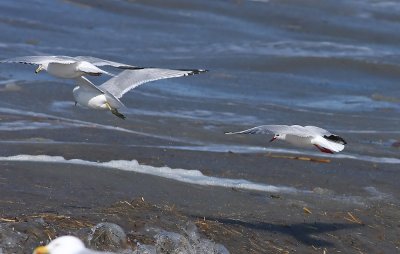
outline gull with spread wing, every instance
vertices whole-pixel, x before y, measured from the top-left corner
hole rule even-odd
[[[80,77],[84,75],[99,76],[105,74],[110,76],[114,76],[114,75],[97,67],[110,66],[121,69],[144,69],[141,67],[139,67],[120,63],[89,56],[78,56],[74,57],[66,56],[22,56],[24,57],[19,57],[7,59],[0,61],[0,63],[20,63],[34,65],[38,66],[35,72],[36,74],[45,69],[50,75],[60,78],[64,78],[71,79]]]
[[[347,143],[344,139],[337,135],[332,134],[328,131],[324,129],[314,126],[304,126],[294,125],[290,126],[286,125],[264,125],[237,132],[228,132],[224,134],[274,134],[274,137],[269,141],[271,142],[275,140],[283,140],[293,145],[304,147],[310,147],[314,146],[318,148],[321,152],[327,153],[331,153],[338,152],[342,151]]]
[[[73,90],[73,95],[75,99],[75,104],[94,109],[109,110],[115,115],[120,118],[125,119],[125,116],[117,110],[124,107],[124,104],[119,100],[125,93],[145,83],[157,80],[170,78],[187,76],[206,72],[206,70],[176,70],[152,68],[145,68],[147,69],[131,70],[125,70],[118,75],[110,79],[98,87],[84,77],[77,78],[77,86]]]

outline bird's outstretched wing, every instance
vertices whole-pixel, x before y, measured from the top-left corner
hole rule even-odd
[[[302,137],[310,137],[314,135],[304,127],[303,126],[295,125],[290,126],[286,125],[261,125],[263,126],[259,126],[245,130],[236,132],[227,132],[224,134],[287,134],[294,135]]]
[[[81,87],[87,90],[95,90],[104,94],[104,91],[102,89],[95,85],[89,80],[85,77],[82,76],[75,79],[76,80],[76,84]]]
[[[75,59],[79,61],[85,61],[90,63],[96,66],[110,66],[121,69],[129,69],[133,70],[138,69],[143,69],[143,67],[134,66],[116,62],[106,60],[90,56],[76,56]]]
[[[110,79],[100,86],[100,88],[109,92],[117,98],[121,98],[125,93],[134,88],[142,84],[153,81],[163,79],[192,75],[201,73],[207,70],[172,70],[168,69],[148,68],[145,69],[133,70],[126,70],[122,72],[118,75]]]
[[[308,130],[308,131],[317,135],[322,135],[320,136],[327,135],[333,135],[330,132],[322,128],[314,126],[304,126],[304,128]]]
[[[77,62],[74,58],[66,56],[23,56],[21,57],[11,58],[3,60],[0,61],[0,63],[21,63],[25,64],[38,65],[52,63],[67,64],[71,64]]]
[[[116,68],[125,69],[143,69],[143,67],[139,67],[125,64],[106,60],[94,57],[88,56],[78,56],[74,57],[66,56],[24,56],[20,57],[12,58],[9,59],[1,60],[0,63],[20,63],[36,65],[46,64],[51,63],[68,64],[72,64],[77,62],[82,61],[88,62],[96,66],[111,66]]]

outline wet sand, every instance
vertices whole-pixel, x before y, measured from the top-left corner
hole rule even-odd
[[[130,151],[142,163],[158,166],[189,167],[214,170],[224,168],[220,175],[226,177],[238,177],[236,172],[246,173],[242,165],[253,165],[248,170],[262,170],[269,181],[289,184],[303,190],[311,190],[311,193],[270,193],[237,189],[187,184],[154,176],[116,170],[103,170],[98,168],[55,163],[1,162],[0,189],[2,195],[1,218],[18,220],[14,224],[28,223],[28,234],[30,238],[25,247],[28,249],[49,237],[29,219],[33,216],[42,217],[51,231],[51,236],[69,233],[79,235],[80,230],[103,221],[112,222],[122,226],[127,232],[136,232],[137,240],[151,241],[145,237],[139,238],[144,227],[155,226],[168,230],[179,231],[183,223],[194,222],[205,236],[218,243],[222,244],[232,253],[321,253],[325,248],[329,254],[341,251],[347,253],[394,253],[399,249],[398,212],[398,197],[381,196],[370,189],[360,194],[360,186],[367,186],[371,183],[379,183],[381,177],[387,177],[395,171],[395,166],[380,168],[371,163],[362,165],[351,160],[335,161],[323,163],[269,157],[265,154],[250,154],[216,153],[137,148]],[[360,182],[356,181],[357,176],[350,176],[348,167],[352,167],[352,174],[358,170],[367,171],[370,178]],[[394,188],[396,181],[382,183],[382,188]],[[68,217],[67,223],[59,223],[63,215]],[[342,194],[329,188],[336,186],[335,190],[345,189]],[[348,179],[348,183],[335,180],[339,179]],[[297,166],[295,170],[290,170],[293,165]]]

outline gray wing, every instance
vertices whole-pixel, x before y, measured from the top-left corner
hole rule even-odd
[[[112,78],[100,86],[100,88],[109,92],[115,96],[115,97],[120,98],[127,92],[132,89],[142,84],[153,81],[163,79],[192,75],[204,72],[207,72],[204,70],[175,70],[165,69],[149,68],[144,69],[136,70],[125,70],[115,77]]]
[[[74,58],[79,61],[86,61],[96,66],[111,66],[116,68],[125,69],[143,69],[143,67],[134,66],[116,62],[106,60],[94,57],[88,56],[78,56]]]
[[[289,125],[261,125],[263,126],[259,126],[245,130],[237,132],[228,132],[224,134],[279,134],[289,134],[298,136],[302,137],[306,137],[313,136],[308,130],[301,126],[297,125],[287,126]]]
[[[104,94],[104,91],[102,89],[95,85],[89,80],[86,77],[82,76],[75,79],[77,83],[77,85],[81,86],[83,88],[88,90],[92,90],[92,89],[100,92]]]
[[[305,126],[304,128],[308,130],[308,131],[312,133],[322,135],[320,136],[327,135],[333,135],[330,132],[322,128],[314,126]]]
[[[74,58],[66,56],[23,56],[21,57],[11,58],[9,59],[1,60],[0,63],[20,63],[36,65],[46,64],[50,63],[71,64],[77,62]]]

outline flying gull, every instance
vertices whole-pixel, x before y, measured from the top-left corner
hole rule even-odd
[[[77,78],[77,86],[73,90],[73,95],[75,99],[75,104],[94,109],[109,110],[115,115],[120,118],[125,119],[125,116],[117,110],[126,106],[119,99],[127,92],[145,83],[157,80],[178,77],[187,76],[206,72],[206,70],[176,70],[152,68],[145,68],[147,69],[131,70],[125,70],[118,75],[110,79],[98,87],[84,77]]]
[[[84,75],[98,76],[104,74],[114,76],[114,75],[97,67],[110,66],[121,69],[142,69],[142,67],[139,67],[111,61],[105,60],[99,58],[88,56],[78,56],[74,57],[66,56],[22,56],[24,57],[19,57],[7,59],[0,61],[0,63],[18,63],[29,64],[38,66],[35,72],[36,74],[43,70],[45,70],[53,76],[60,78],[72,79],[80,77]]]
[[[264,125],[237,132],[228,132],[224,134],[274,134],[273,138],[269,141],[271,142],[275,140],[283,140],[293,145],[304,147],[310,147],[314,146],[318,148],[321,152],[327,153],[331,153],[338,152],[342,151],[347,143],[344,139],[337,135],[332,134],[328,131],[324,129],[314,126],[304,126],[294,125],[290,126],[286,125]]]

